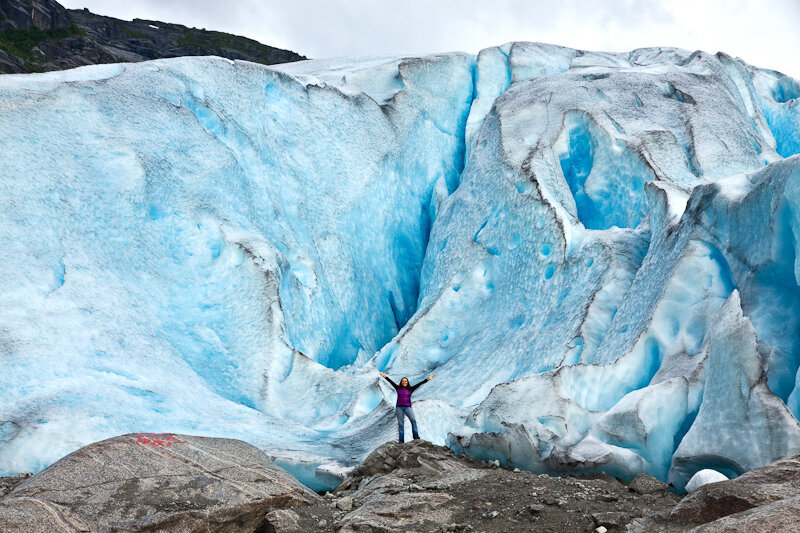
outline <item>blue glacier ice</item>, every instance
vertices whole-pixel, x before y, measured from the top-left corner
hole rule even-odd
[[[376,446],[396,437],[392,391],[377,372],[417,379],[434,372],[437,377],[414,394],[421,436],[467,454],[541,472],[608,472],[628,479],[644,471],[682,488],[697,472],[710,469],[731,477],[800,449],[800,89],[797,80],[724,55],[656,47],[621,53],[591,52],[538,43],[510,43],[478,53],[308,61],[272,67],[208,57],[86,67],[57,73],[0,76],[0,474],[38,470],[87,443],[130,431],[174,432],[231,437],[257,444],[310,487],[329,487]]]

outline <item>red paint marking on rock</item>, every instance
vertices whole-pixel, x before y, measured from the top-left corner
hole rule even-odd
[[[162,446],[170,446],[174,443],[185,443],[173,434],[158,434],[138,433],[136,442],[143,445]]]

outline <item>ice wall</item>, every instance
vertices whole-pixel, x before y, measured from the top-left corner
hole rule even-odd
[[[695,472],[710,467],[732,476],[800,448],[800,259],[799,83],[726,56],[662,48],[619,54],[588,52],[537,43],[511,43],[470,55],[311,61],[272,68],[214,58],[190,58],[83,68],[57,74],[0,76],[0,184],[4,207],[0,215],[0,392],[0,473],[40,469],[80,445],[127,431],[168,431],[240,437],[268,450],[305,482],[317,488],[335,483],[334,473],[395,436],[392,390],[376,376],[379,370],[414,380],[433,372],[437,377],[414,394],[423,437],[467,453],[539,471],[606,471],[628,478],[643,470],[682,487]],[[765,443],[755,451],[742,446],[757,439]]]
[[[463,164],[463,130],[472,97],[472,59],[464,54],[389,61],[387,74],[404,88],[387,107],[362,93],[352,94],[320,83],[307,85],[279,71],[213,58],[179,60],[81,69],[55,75],[0,77],[3,212],[0,236],[5,253],[0,270],[2,322],[0,471],[38,470],[78,445],[139,427],[231,435],[287,450],[306,439],[316,441],[354,415],[373,410],[382,399],[375,379],[332,372],[363,354],[374,355],[416,311],[420,269],[430,229],[430,201],[436,180],[455,181]]]

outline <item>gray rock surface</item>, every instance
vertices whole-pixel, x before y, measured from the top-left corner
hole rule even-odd
[[[631,520],[631,516],[625,513],[617,512],[610,512],[596,513],[592,514],[592,518],[598,526],[613,527],[620,527],[625,525]]]
[[[349,497],[345,497],[336,501],[336,508],[343,511],[348,511],[352,510],[353,506],[353,499]]]
[[[89,445],[71,454],[19,485],[0,501],[0,531],[24,531],[28,533],[50,533],[56,531],[202,531],[253,532],[258,528],[271,527],[278,531],[288,530],[292,517],[286,513],[271,515],[282,529],[268,525],[267,513],[292,506],[306,505],[322,499],[273,463],[256,447],[238,440],[167,434],[128,434]]]
[[[629,486],[630,489],[641,494],[651,494],[666,490],[668,486],[661,481],[647,474],[638,474],[631,482]]]
[[[26,30],[33,29],[48,30],[69,28],[71,24],[69,16],[65,8],[54,0],[0,0],[0,30]]]
[[[726,516],[736,514],[737,518],[724,521],[719,524],[733,523],[737,520],[753,521],[752,516],[764,517],[773,511],[781,516],[793,509],[797,502],[791,503],[792,499],[797,497],[800,486],[800,454],[792,457],[752,470],[735,479],[704,485],[688,495],[677,505],[671,514],[671,518],[701,524],[712,522]],[[739,515],[754,508],[760,509],[741,517]],[[727,529],[712,529],[708,531],[727,531]],[[784,502],[779,505],[769,505],[774,502]]]
[[[305,530],[298,524],[299,515],[291,509],[279,509],[270,512],[266,515],[266,520],[269,525],[266,530],[270,533],[301,533]]]
[[[423,488],[447,488],[451,485],[459,482],[478,479],[484,475],[482,470],[485,466],[475,461],[469,462],[475,468],[465,468],[465,458],[457,456],[449,449],[441,446],[437,446],[423,440],[417,440],[400,447],[393,443],[387,443],[374,450],[353,472],[353,479],[363,480],[395,470],[402,472],[412,470],[417,478],[424,479]],[[357,494],[365,497],[372,490],[360,488]]]
[[[690,531],[698,533],[736,533],[740,532],[757,533],[795,532],[800,530],[800,495],[792,498],[771,503],[743,512],[724,517],[706,525],[698,527]]]
[[[353,477],[338,487],[335,492],[342,493],[354,489],[350,496],[337,501],[337,508],[348,512],[341,520],[341,532],[360,531],[389,531],[399,527],[414,530],[426,530],[448,524],[453,512],[446,505],[454,498],[445,492],[454,485],[462,482],[480,479],[486,473],[483,468],[467,466],[469,462],[457,456],[449,449],[419,439],[403,445],[392,443],[384,444],[371,453],[353,473]],[[338,503],[349,499],[350,506],[341,507]]]
[[[375,493],[364,501],[360,507],[347,514],[341,524],[340,533],[350,533],[358,531],[436,531],[437,527],[441,527],[449,523],[452,516],[452,510],[447,505],[454,497],[444,493],[434,493]]]

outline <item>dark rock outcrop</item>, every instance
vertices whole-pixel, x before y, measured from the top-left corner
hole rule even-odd
[[[71,28],[71,21],[66,9],[54,0],[1,0],[0,5],[0,30],[28,30],[32,29],[47,30]]]
[[[273,512],[290,507],[307,505],[320,500],[319,496],[299,483],[290,475],[272,463],[262,451],[242,441],[168,434],[132,434],[113,438],[81,448],[19,485],[0,501],[0,531],[24,531],[28,533],[63,531],[212,531],[240,532],[270,531],[269,515],[279,524],[291,523],[291,515]]]
[[[20,73],[59,70],[85,65],[120,62],[135,62],[160,58],[203,55],[214,55],[231,59],[239,59],[265,64],[276,64],[306,59],[293,52],[265,45],[244,37],[174,24],[138,19],[127,21],[94,14],[86,10],[67,10],[54,0],[0,0],[0,73]]]

